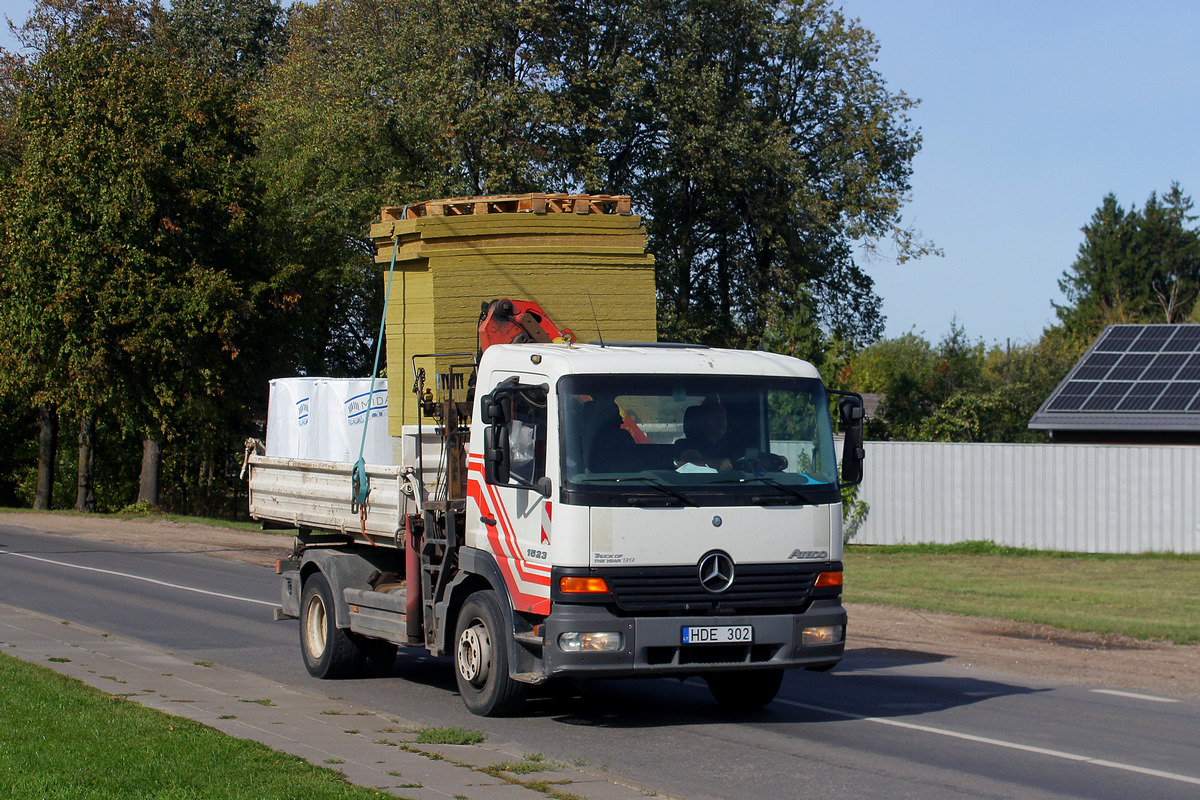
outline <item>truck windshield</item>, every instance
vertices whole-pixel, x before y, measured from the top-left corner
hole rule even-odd
[[[786,377],[643,375],[577,375],[564,378],[558,385],[562,421],[564,501],[596,505],[658,504],[672,505],[768,504],[837,502],[837,471],[826,395],[819,380]]]

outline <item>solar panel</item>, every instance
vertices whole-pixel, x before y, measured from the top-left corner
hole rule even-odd
[[[1178,372],[1180,367],[1185,363],[1187,358],[1184,354],[1176,353],[1164,353],[1155,357],[1152,364],[1142,376],[1147,380],[1171,380]]]
[[[1071,424],[1084,425],[1088,419],[1104,415],[1107,424],[1116,425],[1115,418],[1131,415],[1158,415],[1157,419],[1136,424],[1156,424],[1175,415],[1200,413],[1200,324],[1123,324],[1109,326],[1046,401],[1030,423],[1040,427],[1055,427],[1041,417],[1048,414],[1057,421],[1072,413]],[[1200,419],[1187,423],[1200,428]]]
[[[1153,356],[1145,353],[1132,353],[1122,356],[1118,364],[1108,375],[1108,379],[1122,381],[1139,379],[1145,369],[1153,361]]]
[[[1049,410],[1072,410],[1080,408],[1100,383],[1093,381],[1069,381],[1060,388],[1056,396],[1050,401]]]
[[[1170,328],[1159,326],[1146,326],[1130,348],[1130,350],[1157,353],[1171,336],[1173,332]]]
[[[1111,326],[1102,336],[1096,346],[1096,350],[1104,350],[1121,352],[1125,351],[1130,343],[1136,339],[1139,331],[1132,326]]]
[[[1200,395],[1200,382],[1195,383],[1171,383],[1154,405],[1152,410],[1159,411],[1186,411],[1190,402]]]
[[[1164,347],[1164,351],[1172,352],[1187,351],[1195,351],[1200,343],[1200,326],[1189,326],[1179,326],[1172,338]]]
[[[1144,411],[1149,410],[1168,385],[1164,382],[1150,383],[1145,382],[1134,384],[1122,401],[1117,406],[1118,411]]]
[[[1115,410],[1118,404],[1128,392],[1133,385],[1129,382],[1105,382],[1100,384],[1093,394],[1083,405],[1083,410],[1096,411],[1108,411]]]

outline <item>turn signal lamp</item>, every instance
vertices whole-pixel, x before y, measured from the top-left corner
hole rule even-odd
[[[600,651],[619,651],[622,646],[622,636],[620,632],[563,632],[558,638],[559,648],[565,652]]]
[[[563,576],[560,580],[560,591],[564,593],[579,594],[593,594],[608,593],[609,589],[604,578],[595,577]]]
[[[823,572],[818,575],[814,585],[815,588],[832,587],[843,586],[843,574],[840,570],[836,572]]]

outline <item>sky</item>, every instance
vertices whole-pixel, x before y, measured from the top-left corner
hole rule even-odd
[[[998,345],[1035,341],[1055,318],[1052,303],[1065,301],[1056,283],[1078,254],[1082,228],[1110,191],[1125,208],[1144,205],[1151,192],[1164,193],[1175,180],[1189,196],[1200,192],[1200,42],[1200,1],[1170,0],[840,0],[844,12],[874,34],[880,49],[877,68],[890,88],[922,101],[911,116],[924,141],[913,164],[912,193],[902,217],[945,253],[898,265],[885,249],[879,258],[862,259],[882,299],[889,338],[913,331],[934,342],[946,335],[954,319],[970,339]],[[25,0],[0,0],[0,12],[20,23],[34,4]],[[15,46],[3,28],[0,45]]]
[[[1066,2],[1062,0],[843,0],[843,10],[874,34],[880,49],[877,68],[890,87],[922,101],[911,117],[924,136],[922,150],[913,163],[911,201],[903,212],[906,219],[944,251],[944,256],[896,265],[893,260],[866,264],[883,302],[889,338],[913,330],[934,342],[946,335],[954,318],[970,339],[1001,344],[1034,341],[1055,318],[1052,301],[1065,302],[1056,282],[1075,260],[1085,226],[1107,193],[1113,193],[1124,207],[1142,207],[1152,192],[1164,193],[1174,180],[1193,198],[1200,192],[1200,42],[1200,3],[1162,0]]]

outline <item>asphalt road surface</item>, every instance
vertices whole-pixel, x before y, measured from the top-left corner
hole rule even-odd
[[[483,729],[493,741],[516,743],[521,750],[570,763],[587,763],[667,795],[695,800],[761,798],[1022,798],[1200,798],[1200,700],[1177,700],[1113,689],[1068,687],[948,666],[917,652],[857,650],[830,673],[790,672],[778,699],[762,711],[732,716],[716,708],[703,682],[651,679],[541,688],[518,719],[482,719],[469,714],[457,696],[449,661],[403,649],[389,678],[322,683],[308,676],[300,662],[296,621],[273,622],[271,610],[278,595],[276,576],[268,570],[194,554],[130,548],[0,526],[0,601],[326,694],[431,725]]]

